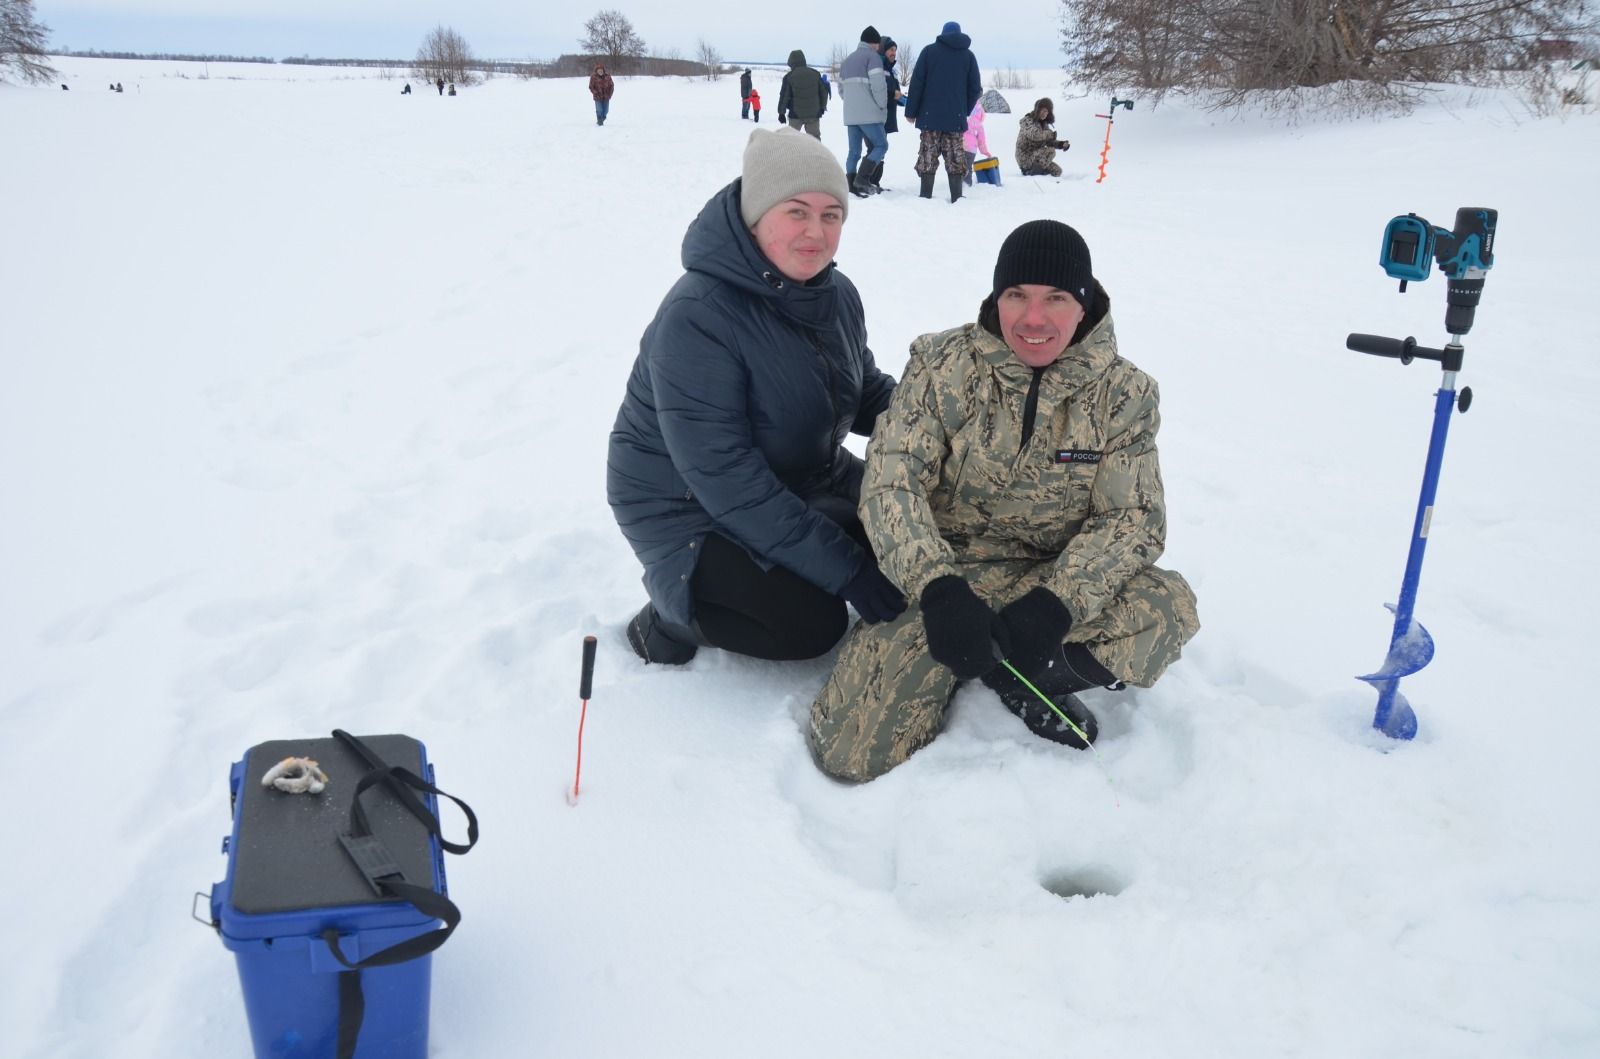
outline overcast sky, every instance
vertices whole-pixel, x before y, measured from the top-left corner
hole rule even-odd
[[[825,61],[833,44],[854,46],[868,20],[881,32],[918,47],[935,37],[946,18],[957,20],[973,40],[973,49],[985,73],[997,67],[1048,69],[1060,66],[1058,19],[1060,0],[1006,0],[973,14],[970,2],[929,5],[903,2],[880,5],[843,0],[807,0],[798,4],[764,3],[757,0],[589,0],[576,3],[457,0],[447,4],[401,0],[36,0],[36,15],[50,27],[52,48],[229,54],[278,58],[306,54],[316,57],[410,58],[427,30],[441,22],[458,31],[481,58],[545,59],[576,50],[586,20],[604,6],[623,11],[654,55],[674,49],[691,58],[702,36],[728,61],[781,61],[797,46],[814,62]]]

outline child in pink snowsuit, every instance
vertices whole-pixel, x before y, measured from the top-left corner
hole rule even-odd
[[[985,157],[992,157],[988,147],[984,127],[985,111],[981,102],[975,104],[967,120],[967,129],[963,136],[964,149],[967,156],[967,170],[964,182],[969,186],[974,185],[973,166],[977,152],[981,151]]]

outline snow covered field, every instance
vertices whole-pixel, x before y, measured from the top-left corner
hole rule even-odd
[[[1534,119],[1513,98],[1451,92],[1405,119],[1296,125],[1220,119],[1178,103],[1118,113],[1106,183],[1095,184],[1104,100],[1069,96],[1046,71],[987,126],[1006,181],[952,205],[915,197],[913,133],[892,137],[883,197],[853,204],[837,260],[862,291],[878,362],[897,375],[913,337],[973,318],[1003,236],[1023,220],[1055,216],[1084,232],[1113,303],[1123,353],[1162,383],[1170,565],[1198,591],[1204,630],[1155,690],[1085,696],[1103,720],[1098,759],[1035,739],[981,687],[962,691],[939,740],[883,780],[846,788],[816,772],[802,722],[831,662],[775,665],[704,651],[688,668],[644,668],[625,647],[621,626],[643,600],[637,566],[603,502],[604,444],[642,329],[677,273],[682,230],[740,164],[737,82],[621,79],[604,129],[581,82],[497,80],[447,99],[362,70],[60,59],[61,89],[0,86],[0,513],[0,727],[6,742],[9,953],[0,981],[7,1056],[243,1058],[250,1046],[231,954],[189,915],[191,895],[223,877],[229,765],[254,743],[347,730],[422,738],[446,788],[479,810],[484,841],[448,868],[465,923],[434,961],[433,1056],[1592,1056],[1600,1053],[1600,718],[1593,674],[1598,500],[1583,480],[1600,436],[1594,268],[1600,116]],[[1458,205],[1500,209],[1497,252],[1461,374],[1478,401],[1453,423],[1418,609],[1440,646],[1434,664],[1403,683],[1423,726],[1416,742],[1393,747],[1368,728],[1376,695],[1353,678],[1383,660],[1426,448],[1438,370],[1345,352],[1350,330],[1443,341],[1444,280],[1398,295],[1375,263],[1384,222],[1412,210],[1448,227]],[[1016,113],[1049,94],[1071,149],[1061,181],[1020,177],[1010,156]],[[601,637],[580,804],[569,808],[580,639]],[[774,128],[778,71],[757,71]],[[843,157],[846,133],[832,111],[823,136]]]

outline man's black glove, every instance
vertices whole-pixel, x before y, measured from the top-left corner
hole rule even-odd
[[[788,124],[784,113],[780,112],[777,119],[780,124]]]
[[[1055,141],[1054,145],[1057,150],[1068,150],[1071,142],[1059,139]]]
[[[1063,640],[1072,624],[1072,617],[1068,609],[1054,593],[1042,586],[1035,588],[1001,609],[996,622],[1005,629],[1009,643],[1007,658],[1018,671],[1031,679],[1044,671],[1049,663],[1061,656]]]
[[[922,616],[927,636],[929,653],[937,661],[946,666],[960,679],[975,679],[997,666],[996,647],[1005,655],[1010,647],[1007,631],[987,604],[976,595],[966,580],[958,575],[944,575],[930,582],[921,594]]]
[[[853,606],[864,621],[869,624],[890,621],[899,616],[906,608],[906,601],[900,590],[882,574],[875,561],[869,558],[860,570],[841,590],[842,597]]]

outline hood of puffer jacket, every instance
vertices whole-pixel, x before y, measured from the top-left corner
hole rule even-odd
[[[682,242],[681,261],[686,271],[705,275],[769,304],[774,310],[800,324],[814,329],[833,327],[838,292],[833,281],[836,263],[831,262],[818,276],[803,284],[787,278],[760,250],[751,231],[744,225],[740,210],[741,179],[736,179],[712,197],[689,227]]]
[[[943,44],[954,49],[964,51],[970,49],[971,37],[961,31],[947,34],[940,34],[936,39],[936,43]]]
[[[806,58],[802,49],[795,49],[789,54],[788,61],[788,65],[791,69],[806,66]]]

